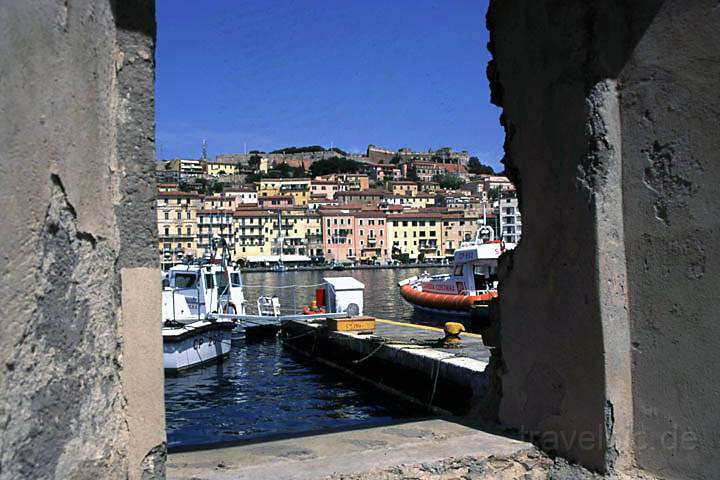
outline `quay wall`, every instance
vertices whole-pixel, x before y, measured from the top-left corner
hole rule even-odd
[[[158,277],[154,217],[152,213],[154,189],[154,1],[127,1],[41,0],[0,2],[0,113],[0,200],[3,204],[0,231],[0,265],[3,274],[0,295],[3,313],[0,328],[0,478],[162,478],[165,449]]]
[[[720,421],[716,406],[720,374],[714,367],[720,358],[714,344],[720,330],[717,318],[720,302],[716,289],[720,282],[718,193],[720,166],[716,160],[720,133],[719,69],[720,17],[716,2],[669,0],[574,2],[492,0],[487,18],[493,59],[488,67],[493,102],[503,108],[501,120],[506,132],[504,164],[518,187],[523,218],[523,238],[519,247],[501,260],[499,322],[502,355],[500,421],[537,436],[540,446],[602,472],[637,468],[669,478],[710,479],[719,468],[715,432]]]

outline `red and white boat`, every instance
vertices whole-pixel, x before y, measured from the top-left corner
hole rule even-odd
[[[502,253],[515,248],[516,244],[494,239],[494,233],[491,227],[480,227],[474,240],[463,243],[454,253],[453,269],[451,274],[414,276],[398,283],[402,297],[416,309],[422,312],[450,317],[471,319],[486,316],[490,301],[497,296],[497,262]]]

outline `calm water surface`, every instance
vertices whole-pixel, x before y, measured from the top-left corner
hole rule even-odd
[[[166,412],[168,442],[170,447],[237,440],[248,440],[276,434],[296,433],[331,428],[364,426],[417,416],[421,414],[327,370],[320,370],[306,361],[289,353],[273,338],[260,341],[242,340],[234,343],[229,358],[221,364],[196,369],[165,381]],[[387,319],[412,320],[412,308],[403,301],[397,291],[397,281],[421,273],[422,269],[384,269],[330,272],[245,273],[243,277],[246,297],[251,306],[259,295],[278,294],[285,311],[308,305],[324,276],[352,276],[365,284],[365,313]],[[295,288],[272,288],[289,285],[300,285]]]

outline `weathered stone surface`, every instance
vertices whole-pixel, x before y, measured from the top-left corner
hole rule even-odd
[[[130,187],[151,181],[144,171],[152,165],[152,103],[133,105],[141,114],[130,115],[118,105],[125,100],[132,106],[137,100],[124,94],[124,81],[118,77],[116,59],[126,43],[116,25],[116,15],[134,2],[40,0],[32,2],[0,2],[0,116],[0,201],[3,205],[0,230],[1,310],[0,328],[0,478],[127,478],[131,469],[128,453],[127,393],[121,382],[125,347],[132,339],[123,337],[120,327],[122,307],[119,265],[156,267],[153,262],[136,260],[155,258],[152,236],[135,245],[135,252],[124,247],[139,234],[134,226],[151,226],[150,203]],[[144,75],[150,79],[133,87],[151,99],[153,32],[143,31],[143,44],[148,48]],[[151,1],[135,2],[138,22],[155,25]],[[121,221],[117,210],[119,203],[141,205],[133,223]],[[117,142],[131,124],[145,133],[135,137],[133,148]]]
[[[714,1],[646,0],[636,2],[612,0],[594,2],[535,0],[509,2],[492,0],[488,18],[494,58],[488,68],[493,101],[502,107],[506,138],[504,164],[519,186],[523,219],[523,239],[519,247],[502,259],[500,307],[501,384],[500,421],[535,435],[543,447],[598,470],[625,469],[636,463],[647,470],[675,477],[710,478],[718,468],[713,431],[720,422],[716,407],[720,373],[707,367],[718,363],[717,349],[711,347],[720,327],[714,320],[720,301],[712,286],[720,283],[718,228],[718,191],[720,168],[714,158],[718,149],[719,76],[720,13]],[[676,440],[671,446],[663,445],[663,438]]]
[[[720,363],[718,312],[720,308],[720,164],[720,95],[720,8],[717,1],[666,1],[633,51],[620,76],[621,90],[625,243],[627,254],[629,312],[632,324],[634,423],[638,465],[671,478],[717,478],[720,467],[718,432],[720,425],[720,370],[714,367]]]
[[[323,480],[403,480],[407,479],[428,480],[514,480],[518,479],[529,480],[599,480],[603,477],[561,460],[554,461],[544,454],[533,448],[512,455],[481,457],[466,456],[428,463],[401,465],[386,469],[373,469],[366,472],[348,475],[339,474],[323,477]]]

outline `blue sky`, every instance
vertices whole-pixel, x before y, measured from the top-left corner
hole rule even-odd
[[[488,59],[485,17],[488,0],[157,0],[158,34],[156,92],[158,158],[186,157],[195,159],[200,155],[202,139],[207,139],[209,154],[243,152],[243,148],[267,150],[288,146],[333,144],[348,151],[361,152],[370,143],[394,149],[405,146],[420,150],[445,146],[468,150],[496,168],[502,155],[503,133],[498,121],[499,110],[490,104],[485,69]]]

